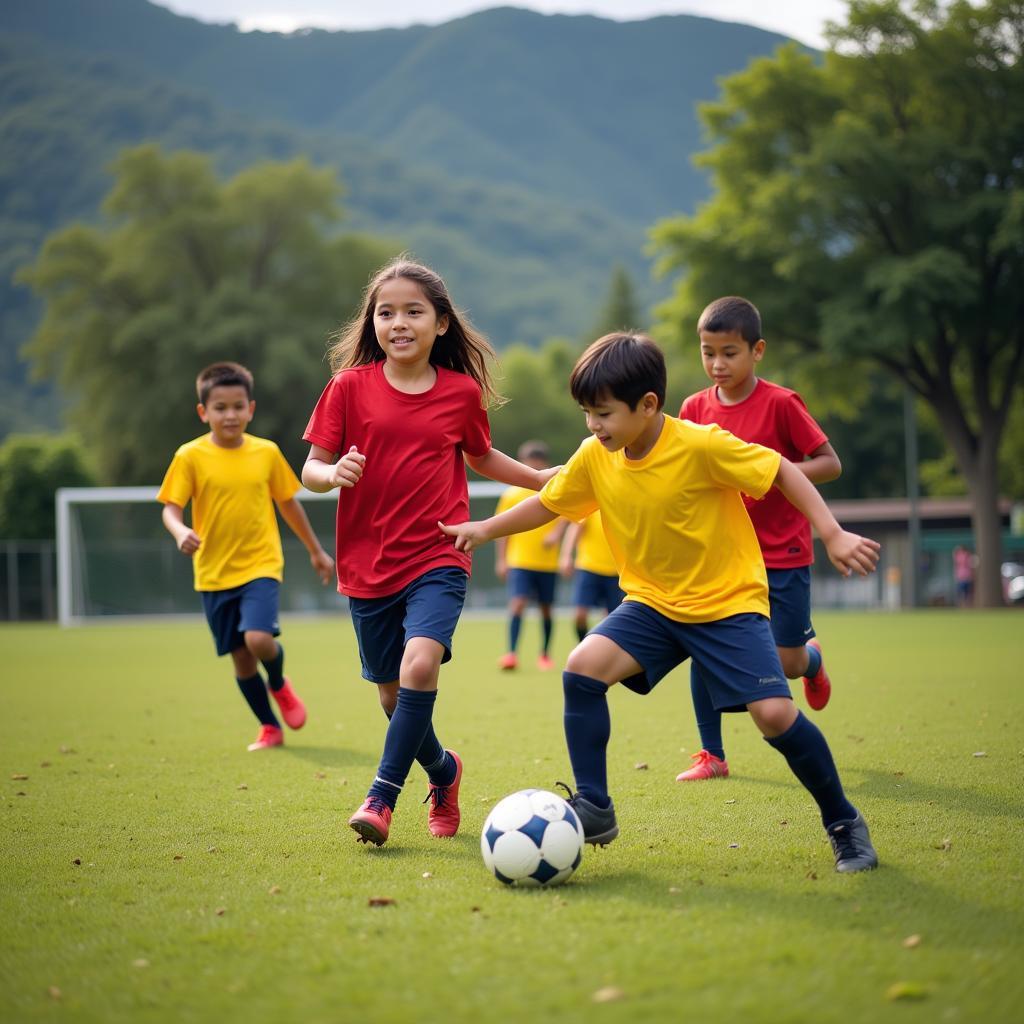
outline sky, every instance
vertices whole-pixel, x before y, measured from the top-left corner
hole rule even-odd
[[[753,25],[782,33],[808,45],[823,49],[825,43],[822,33],[826,20],[845,21],[846,0],[775,0],[774,4],[758,0],[691,0],[684,2],[665,0],[481,0],[388,0],[374,5],[364,0],[153,0],[168,9],[208,22],[237,24],[240,29],[290,32],[303,27],[357,30],[407,26],[411,24],[438,24],[476,11],[501,6],[519,6],[543,13],[591,14],[618,20],[637,20],[665,14],[694,14]]]

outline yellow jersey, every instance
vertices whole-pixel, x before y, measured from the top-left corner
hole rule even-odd
[[[600,511],[596,511],[586,518],[581,525],[581,529],[576,542],[575,568],[581,570],[604,576],[618,576],[618,568],[603,529]]]
[[[194,584],[197,591],[214,591],[231,589],[262,577],[283,579],[283,554],[273,501],[289,501],[302,487],[275,442],[246,434],[238,448],[226,448],[216,445],[209,434],[178,447],[161,486],[156,500],[184,507],[192,501],[192,527],[202,543],[193,556]]]
[[[760,498],[772,487],[782,459],[779,453],[760,445],[745,443],[717,425],[698,425],[666,415],[659,438],[643,459],[629,460],[623,450],[608,453],[595,437],[587,438],[561,471],[547,483],[538,496],[548,510],[578,522],[599,508],[626,599],[646,604],[675,621],[700,623],[748,612],[769,615],[767,576],[758,541],[741,495]]]
[[[506,567],[510,568],[557,573],[559,564],[559,546],[558,542],[545,546],[544,542],[555,526],[550,523],[531,531],[508,536],[506,548]],[[494,515],[504,512],[530,497],[536,496],[537,492],[526,488],[512,486],[506,489],[500,497]]]

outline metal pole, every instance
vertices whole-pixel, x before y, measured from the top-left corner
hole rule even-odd
[[[910,386],[904,385],[904,419],[906,486],[909,508],[908,524],[909,532],[910,569],[909,576],[909,606],[918,607],[921,601],[920,559],[921,551],[921,536],[919,506],[918,443],[915,396]]]

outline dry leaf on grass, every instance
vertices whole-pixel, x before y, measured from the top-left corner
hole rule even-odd
[[[422,878],[427,879],[429,879],[433,877],[432,872],[428,871],[426,871],[422,873]]]
[[[975,751],[972,756],[978,758],[987,757],[987,751]]]
[[[594,1003],[606,1003],[616,1001],[624,998],[625,994],[622,989],[614,986],[609,986],[600,989],[593,993],[591,998]]]
[[[921,936],[918,934],[913,934],[906,937],[902,942],[902,947],[910,949],[915,948],[921,944]]]
[[[247,790],[248,788],[247,784],[242,783],[237,786],[238,791]]]
[[[217,907],[214,912],[216,916],[223,916],[226,912],[226,907]]]
[[[132,966],[139,968],[147,968],[150,966],[150,962],[144,958],[139,958],[132,961]]]
[[[61,999],[62,995],[61,989],[57,986],[54,985],[49,987],[48,992],[51,999],[57,1000]]]
[[[950,851],[952,843],[950,838],[948,837],[942,840],[941,843],[934,845],[935,850]]]
[[[893,984],[887,989],[885,994],[887,999],[891,1001],[902,1000],[921,1000],[927,998],[928,992],[924,986],[916,982],[901,981]]]
[[[370,897],[368,901],[368,906],[373,907],[383,907],[396,905],[396,900],[390,897]]]
[[[639,762],[634,765],[635,770],[648,770],[649,766],[647,762]]]
[[[324,779],[327,777],[327,773],[323,771],[318,771],[314,773],[314,778],[319,779]]]
[[[28,774],[22,773],[15,773],[11,775],[11,779],[14,780],[21,781],[28,780],[29,777]]]
[[[179,854],[175,854],[172,859],[176,862],[184,860],[184,855]]]
[[[276,895],[281,893],[281,887],[277,885],[272,885],[268,890],[268,894],[272,895]]]

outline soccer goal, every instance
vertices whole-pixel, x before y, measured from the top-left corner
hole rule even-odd
[[[62,488],[56,494],[56,535],[58,620],[64,627],[117,617],[195,615],[199,607],[193,584],[191,561],[180,553],[161,522],[156,487],[117,487],[109,488]],[[306,550],[283,523],[281,529],[286,567],[285,580],[281,590],[281,611],[288,613],[312,613],[346,609],[346,600],[331,586],[323,587],[310,568]],[[505,599],[504,585],[495,577],[493,553],[477,554],[466,608],[502,607]],[[314,529],[327,551],[334,551],[334,527],[337,492],[318,494],[303,489],[298,495]],[[470,481],[470,517],[481,518],[491,515],[504,485],[490,481]]]

